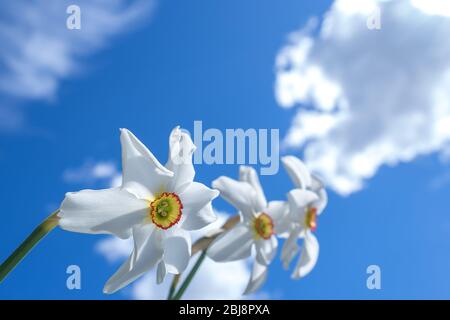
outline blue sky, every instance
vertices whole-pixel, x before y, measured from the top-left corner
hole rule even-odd
[[[0,86],[0,174],[4,191],[0,195],[2,221],[0,259],[6,258],[43,218],[56,209],[67,191],[107,187],[107,180],[67,181],[63,173],[90,162],[109,161],[120,169],[119,128],[130,128],[163,163],[168,151],[168,136],[174,126],[179,125],[192,131],[194,121],[202,119],[204,128],[279,128],[281,137],[288,137],[292,130],[303,130],[305,135],[320,141],[317,145],[286,139],[287,148],[281,152],[302,155],[329,180],[329,206],[320,218],[317,236],[321,247],[319,262],[311,274],[299,281],[290,280],[278,257],[272,265],[260,297],[277,299],[356,298],[356,299],[415,298],[450,298],[450,219],[447,207],[450,177],[445,151],[450,135],[436,140],[429,132],[419,132],[433,147],[418,147],[410,141],[418,141],[414,135],[411,140],[398,139],[397,131],[390,130],[390,123],[407,133],[409,124],[397,119],[411,119],[411,115],[382,107],[375,109],[386,116],[372,120],[387,130],[381,134],[377,131],[378,143],[354,131],[350,136],[361,138],[351,140],[351,146],[327,138],[327,132],[319,136],[310,133],[305,127],[295,126],[292,119],[303,109],[328,112],[317,98],[293,97],[293,104],[280,109],[277,80],[283,72],[274,62],[285,45],[295,47],[301,43],[289,42],[288,34],[301,29],[313,15],[319,17],[331,9],[332,1],[287,1],[247,0],[247,1],[158,1],[155,8],[137,16],[138,23],[126,23],[120,31],[112,30],[106,23],[104,37],[96,36],[101,45],[92,46],[82,37],[71,38],[72,32],[83,32],[83,27],[91,20],[82,20],[82,30],[65,30],[65,11],[55,21],[61,23],[61,41],[73,43],[66,48],[73,51],[68,60],[76,64],[63,72],[48,73],[57,85],[53,90],[38,91],[42,94],[30,97],[26,92],[13,92]],[[129,288],[109,297],[101,293],[105,282],[118,266],[118,261],[111,263],[94,248],[106,237],[71,233],[56,228],[0,286],[0,299],[128,299],[134,297]],[[325,39],[317,40],[310,63],[332,71],[333,79],[347,90],[354,84],[344,80],[354,79],[346,72],[339,73],[339,63],[332,62],[326,49],[334,44]],[[284,199],[286,192],[294,186],[281,168],[279,174],[260,178],[269,199]],[[332,146],[338,151],[328,156],[344,167],[345,181],[354,183],[351,188],[343,187],[334,170],[319,166],[323,157],[313,156],[314,146]],[[344,165],[362,154],[360,150],[369,147],[389,146],[387,154],[374,162],[364,153],[369,169],[354,176],[347,172],[354,167]],[[237,177],[238,165],[196,166],[198,180],[208,185],[219,175]],[[66,287],[66,266],[78,264],[82,271],[82,290],[68,290]],[[371,264],[380,265],[382,290],[368,290],[366,269]],[[388,93],[380,88],[379,101],[398,105],[398,92],[410,92],[392,84]],[[359,86],[360,114],[371,116],[371,96]],[[438,31],[448,31],[448,18],[428,16],[428,20],[421,20],[423,33],[433,26],[434,18],[441,28]],[[388,82],[402,68],[392,67],[393,73],[376,75],[385,81],[369,82],[367,88],[375,90],[380,82]],[[11,68],[1,50],[0,77],[3,82]],[[401,24],[389,23],[395,8],[386,7],[386,33],[390,26],[399,32]],[[449,60],[435,58],[436,64],[430,62],[430,71],[449,67]],[[448,45],[433,43],[430,50],[423,54],[448,52]],[[218,210],[232,212],[233,209],[220,198],[213,203]],[[44,20],[29,28],[49,32]],[[417,94],[414,101],[426,102],[426,94]],[[450,83],[443,81],[426,90],[437,89]],[[418,68],[417,61],[410,57],[411,66],[405,68]],[[386,144],[385,141],[408,141],[403,144]],[[348,100],[352,108],[354,101],[348,93]],[[414,110],[431,110],[421,105]],[[405,51],[415,43],[405,43]],[[38,80],[45,72],[36,72]],[[429,120],[429,126],[440,125]],[[406,93],[405,101],[410,105],[409,97]],[[424,43],[417,39],[417,48]],[[396,150],[409,150],[404,154]]]

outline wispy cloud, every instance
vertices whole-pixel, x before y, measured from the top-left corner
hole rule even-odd
[[[242,294],[247,284],[250,274],[250,267],[247,261],[240,261],[224,263],[218,263],[206,258],[183,298],[188,299],[215,299],[268,298],[268,294],[263,292],[259,294],[248,297],[243,297]],[[134,299],[166,299],[169,288],[171,277],[168,277],[164,283],[160,285],[156,285],[156,275],[155,270],[152,270],[133,283],[127,290],[123,290],[123,293],[128,295]],[[123,262],[128,257],[131,252],[133,247],[131,239],[127,240],[122,240],[118,238],[111,237],[97,242],[96,251],[103,255],[110,262]],[[201,230],[193,233],[193,238],[196,239],[221,226],[229,215],[218,212],[219,219],[216,222]],[[191,260],[188,270],[195,263],[196,257]]]
[[[38,1],[17,0],[4,2],[0,6],[0,40],[2,44],[0,48],[0,91],[3,104],[17,100],[24,101],[32,99],[50,99],[54,98],[62,80],[80,72],[83,57],[89,55],[106,46],[114,36],[127,31],[145,18],[149,16],[154,6],[155,1],[139,0],[130,1],[124,0],[80,0],[75,2],[81,8],[81,30],[67,30],[66,25],[67,16],[66,9],[74,1],[58,0],[42,0]],[[0,114],[12,119],[17,118],[13,109],[8,110],[1,106]],[[17,121],[12,124],[19,126],[23,123]],[[5,123],[1,120],[0,125]]]
[[[387,1],[363,0],[336,0],[321,22],[318,35],[314,36],[312,31],[317,29],[318,21],[313,20],[309,26],[291,35],[288,42],[277,57],[276,97],[281,106],[287,108],[299,106],[284,142],[286,147],[303,149],[305,159],[309,167],[316,171],[338,192],[344,195],[362,189],[365,181],[375,175],[380,166],[412,161],[418,156],[438,152],[450,142],[450,44],[447,40],[450,29],[450,5],[448,1],[407,0]],[[381,30],[371,30],[367,29],[367,19],[377,12],[379,7],[381,15]]]
[[[87,160],[84,164],[79,167],[74,168],[70,168],[64,171],[63,176],[63,180],[67,183],[74,183],[78,184],[91,185],[95,183],[101,183],[105,185],[111,186],[115,186],[120,185],[121,175],[117,168],[116,164],[111,161],[99,161]]]

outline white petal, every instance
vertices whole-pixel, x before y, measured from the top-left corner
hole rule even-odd
[[[238,181],[227,177],[223,176],[213,181],[212,186],[220,191],[221,196],[238,210],[240,211],[243,217],[244,221],[248,221],[253,218],[255,213],[259,211],[255,211],[256,193],[253,187],[246,182]]]
[[[142,222],[148,211],[148,203],[144,200],[140,200],[125,190],[118,188],[95,190],[83,190],[79,192],[73,192],[67,193],[64,200],[61,205],[59,215],[60,219],[59,224],[65,230],[84,233],[100,234],[104,233],[113,234],[121,238],[127,238],[130,236],[131,228],[135,225]]]
[[[262,211],[267,205],[267,201],[265,196],[257,174],[254,168],[247,166],[242,166],[241,164],[240,169],[240,181],[243,181],[248,183],[255,189],[256,195],[256,206],[255,210],[258,212]]]
[[[281,259],[283,263],[283,266],[286,270],[289,266],[289,265],[293,259],[298,253],[299,251],[298,240],[300,233],[302,229],[298,226],[292,228],[287,239],[285,241],[282,250],[281,255]]]
[[[275,236],[271,236],[269,239],[265,240],[263,239],[256,241],[256,260],[261,264],[265,265],[269,265],[273,259],[275,257],[278,244],[277,238]]]
[[[317,176],[312,174],[311,176],[312,180],[311,188],[310,189],[318,195],[319,199],[314,204],[317,209],[317,214],[320,215],[325,208],[327,204],[328,200],[327,192],[326,192],[324,184]]]
[[[292,279],[298,279],[305,276],[312,271],[318,259],[319,251],[319,244],[316,237],[310,232],[307,230],[304,240],[303,246],[301,250],[300,258],[296,266],[292,275]]]
[[[164,240],[163,244],[164,248],[164,253],[163,258],[167,272],[174,274],[178,274],[183,272],[186,268],[188,264],[191,254],[191,238],[189,232],[188,232],[180,228],[174,227],[165,231],[164,232]]]
[[[164,261],[160,261],[157,268],[157,284],[161,284],[164,280],[165,276],[166,276],[167,272],[166,270]]]
[[[134,194],[141,199],[152,199],[156,193],[160,192],[162,188],[165,188],[170,179],[173,175],[173,172],[162,166],[150,151],[127,129],[121,129],[122,160],[123,176],[122,186]]]
[[[208,248],[207,253],[208,256],[215,261],[222,262],[240,260],[245,258],[251,255],[251,249],[254,242],[251,230],[245,225],[240,223],[231,229],[225,232],[216,239],[212,243]]]
[[[301,189],[294,189],[289,192],[288,193],[289,213],[290,217],[293,221],[297,221],[299,222],[304,220],[304,216],[306,212],[307,207],[312,204],[319,199],[318,195],[312,191]]]
[[[318,192],[319,190],[324,188],[324,184],[321,179],[316,176],[317,175],[311,174],[311,184],[310,189],[315,192]]]
[[[188,133],[184,132],[178,127],[176,127],[171,132],[169,140],[169,149],[170,147],[169,158],[166,167],[175,174],[168,184],[168,190],[173,192],[180,193],[193,182],[195,172],[192,161],[192,156],[196,148],[191,139]]]
[[[267,266],[259,264],[256,260],[253,265],[253,266],[249,282],[243,294],[245,295],[253,293],[259,289],[260,289],[266,280],[267,276]]]
[[[179,194],[180,199],[183,205],[183,215],[184,215],[181,227],[186,230],[198,230],[215,221],[217,217],[212,208],[211,201],[219,195],[219,191],[209,188],[202,184],[197,182],[192,182],[183,193]]]
[[[328,201],[328,198],[327,193],[325,189],[320,189],[318,192],[319,199],[320,200],[316,201],[317,214],[320,215],[323,211],[327,205]]]
[[[186,217],[183,221],[181,225],[183,229],[191,231],[201,229],[217,220],[217,216],[214,212],[211,202],[208,202],[205,206],[197,210],[198,211],[188,210],[184,211]]]
[[[271,201],[268,205],[263,211],[268,214],[272,219],[274,224],[275,233],[278,234],[285,232],[288,230],[290,223],[289,218],[288,220],[289,207],[288,203],[283,201]]]
[[[163,254],[162,237],[160,230],[148,224],[146,225],[133,228],[133,235],[135,242],[135,247],[132,254],[127,260],[108,281],[105,285],[103,292],[108,294],[113,293],[128,285],[157,264],[161,259]],[[144,235],[149,232],[151,233],[146,236]]]
[[[134,245],[132,254],[131,267],[133,267],[135,263],[142,253],[141,251],[147,247],[145,245],[149,239],[149,237],[153,236],[155,241],[158,241],[162,243],[162,234],[155,228],[154,224],[150,223],[142,224],[136,226],[132,228],[133,234],[133,243]]]
[[[312,181],[311,176],[309,171],[305,165],[301,160],[294,156],[286,156],[281,159],[285,169],[296,187],[304,189],[310,187]]]

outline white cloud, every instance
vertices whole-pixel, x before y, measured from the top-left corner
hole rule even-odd
[[[116,186],[120,185],[121,179],[121,175],[118,171],[115,163],[111,161],[101,161],[97,162],[90,160],[88,160],[81,166],[77,168],[71,168],[66,170],[63,174],[63,180],[68,183],[93,184],[97,182],[101,182],[109,186]]]
[[[131,238],[129,239],[123,240],[119,238],[111,236],[98,242],[95,247],[96,251],[103,255],[108,261],[108,262],[113,263],[117,261],[120,261],[126,257],[128,257],[131,252],[133,248],[133,243]]]
[[[154,1],[142,0],[129,1],[125,0],[80,0],[75,2],[81,8],[81,30],[68,30],[66,26],[66,20],[68,16],[65,9],[74,1],[62,0],[42,0],[38,1],[17,0],[4,2],[0,6],[0,40],[2,44],[0,50],[0,91],[3,95],[3,100],[54,99],[61,81],[75,74],[80,72],[80,58],[93,53],[102,48],[116,35],[126,31],[136,23],[143,20],[153,9]]]
[[[182,299],[204,300],[209,299],[213,300],[222,299],[241,299],[250,274],[245,261],[241,261],[225,263],[216,263],[208,258],[205,259]],[[136,282],[131,291],[134,299],[144,300],[151,299],[166,299],[171,280],[170,276],[162,285],[155,285],[155,272],[153,271]],[[197,257],[194,257],[191,261],[189,268],[191,268]]]
[[[422,0],[410,1],[336,0],[324,17],[317,36],[312,35],[318,24],[313,18],[307,27],[291,35],[285,47],[280,50],[277,60],[276,98],[283,108],[299,107],[284,142],[285,147],[303,149],[306,164],[323,177],[333,189],[344,195],[362,189],[364,181],[372,177],[382,165],[394,165],[398,163],[411,161],[418,156],[440,151],[450,140],[450,44],[447,40],[450,33],[450,2]],[[367,19],[374,14],[377,5],[381,12],[381,30],[371,30],[367,29]]]
[[[419,8],[428,14],[435,15],[441,15],[450,16],[450,3],[446,0],[412,0],[412,3],[415,7]]]
[[[248,282],[250,275],[250,266],[247,260],[225,263],[218,263],[206,258],[185,293],[183,299],[215,299],[268,298],[267,293],[262,293],[244,298],[242,294]],[[124,293],[129,295],[134,299],[166,299],[172,277],[168,277],[161,286],[156,284],[156,270],[152,270],[133,283],[127,290],[123,290]],[[121,262],[128,257],[132,250],[133,245],[131,239],[126,240],[122,240],[118,238],[111,237],[97,242],[96,251],[105,256],[109,262]],[[229,215],[222,213],[218,213],[219,219],[214,223],[199,231],[193,232],[193,239],[197,239],[211,231],[219,229]],[[190,261],[189,270],[197,259],[197,255]]]

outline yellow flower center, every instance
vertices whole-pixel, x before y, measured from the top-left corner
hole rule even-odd
[[[270,238],[274,233],[274,226],[272,218],[267,214],[263,212],[257,216],[253,221],[253,223],[252,223],[256,238],[261,238],[266,240]]]
[[[317,208],[311,207],[307,209],[307,210],[305,218],[305,223],[308,228],[312,231],[316,231],[317,227]]]
[[[153,223],[160,228],[165,230],[168,229],[177,223],[178,223],[182,215],[183,206],[178,196],[174,193],[164,192],[151,202],[150,207],[150,216]]]

